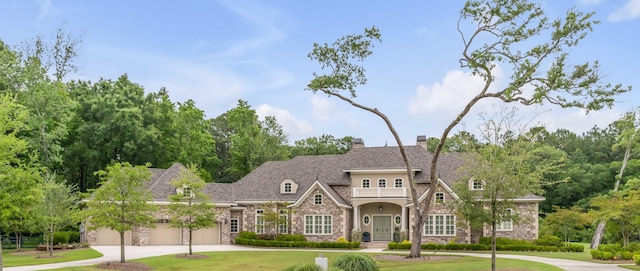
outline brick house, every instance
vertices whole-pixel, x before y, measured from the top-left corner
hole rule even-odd
[[[354,231],[362,233],[367,241],[393,241],[393,232],[404,232],[409,238],[413,219],[413,206],[405,166],[397,147],[365,147],[362,139],[355,138],[350,152],[341,155],[299,156],[290,160],[267,162],[235,183],[208,183],[205,190],[215,205],[217,227],[194,232],[193,244],[230,244],[240,231],[252,231],[258,233],[288,233],[303,234],[309,241],[334,241],[341,237],[349,238]],[[454,172],[464,163],[460,153],[446,153],[441,155],[437,169],[439,176],[437,189],[431,209],[422,232],[422,242],[446,243],[450,241],[468,243],[479,237],[489,235],[489,228],[471,230],[465,227],[448,203],[457,200],[452,184],[457,178]],[[545,197],[529,195],[515,200],[515,207],[513,211],[518,213],[523,222],[519,224],[508,222],[500,223],[497,236],[531,240],[538,237],[538,205]],[[129,233],[126,238],[127,245],[179,245],[188,243],[188,231],[170,228],[166,216],[160,210],[157,215],[158,221],[155,229],[142,228]],[[426,151],[426,136],[418,136],[416,145],[405,147],[411,163],[421,205],[423,205],[429,182],[429,171],[432,155]],[[165,206],[169,203],[168,196],[177,191],[170,183],[184,167],[178,163],[167,169],[150,169],[153,175],[147,186],[154,196],[154,204]],[[263,218],[265,204],[275,202],[287,207],[279,211],[287,223],[276,227],[266,227]],[[118,235],[110,230],[103,229],[86,233],[86,240],[93,245],[119,244]],[[468,184],[471,189],[482,190],[482,185],[472,180]]]

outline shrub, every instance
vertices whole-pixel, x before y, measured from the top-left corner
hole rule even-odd
[[[592,259],[601,259],[602,257],[602,251],[596,250],[591,250],[590,253],[592,257]]]
[[[548,235],[534,240],[533,242],[535,245],[542,246],[554,246],[561,247],[563,244],[562,240],[559,237],[551,235]]]
[[[239,234],[239,238],[250,239],[257,239],[257,234],[255,232],[245,231],[241,231]]]
[[[584,252],[584,247],[585,246],[581,245],[572,244],[568,246],[560,246],[558,249],[558,251],[565,252]]]
[[[69,232],[61,231],[57,232],[54,232],[53,237],[53,244],[55,245],[68,244],[70,239],[70,235]]]
[[[257,239],[262,240],[276,240],[276,235],[274,234],[257,234],[256,237]]]
[[[605,251],[603,252],[602,253],[602,260],[612,260],[614,256],[614,254],[610,252]]]
[[[367,255],[357,254],[343,254],[335,259],[332,265],[342,270],[357,271],[379,271],[379,268],[377,264],[371,257]]]
[[[633,257],[633,259],[636,265],[640,265],[640,254],[634,254]]]
[[[360,246],[360,242],[318,242],[296,241],[283,241],[271,240],[251,239],[241,238],[239,237],[235,239],[235,243],[239,245],[245,245],[267,247],[290,247],[313,248],[343,248],[348,249],[357,248]]]
[[[302,264],[292,265],[287,267],[282,271],[322,271],[322,268],[314,263],[310,263],[306,264]]]
[[[619,244],[603,244],[598,246],[598,250],[605,252],[609,252],[613,254],[615,254],[618,252],[623,251],[623,249],[621,245]]]
[[[351,237],[351,242],[360,242],[362,239],[362,233],[359,231],[355,230],[351,232],[351,234],[350,239]]]
[[[405,239],[405,240],[402,241],[401,244],[406,245],[407,244],[411,245],[411,241]]]
[[[305,242],[307,241],[303,234],[287,234],[285,235],[278,235],[276,240],[279,241],[296,241]]]
[[[619,254],[617,258],[621,260],[632,260],[634,255],[633,252],[625,251]]]
[[[345,237],[341,237],[339,238],[338,238],[337,242],[340,243],[344,243],[348,242]]]
[[[503,237],[499,237],[497,238],[496,239],[496,245],[532,245],[533,243],[529,241],[525,240],[513,239]],[[491,237],[481,237],[479,241],[480,244],[491,245]]]

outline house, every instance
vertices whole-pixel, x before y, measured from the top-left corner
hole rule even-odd
[[[287,161],[277,161],[267,162],[234,184],[208,183],[205,192],[210,196],[217,212],[216,227],[194,232],[193,244],[231,244],[240,231],[253,231],[257,233],[272,233],[274,229],[281,233],[303,234],[309,241],[334,241],[341,237],[349,238],[354,231],[362,233],[367,241],[392,241],[395,232],[401,232],[410,238],[414,217],[409,178],[398,147],[365,147],[362,139],[356,138],[352,143],[352,150],[342,155],[299,156]],[[448,203],[457,200],[452,184],[457,180],[456,171],[465,162],[460,153],[446,153],[441,155],[437,170],[439,178],[434,200],[421,235],[423,242],[445,243],[449,242],[468,243],[481,236],[489,236],[489,228],[471,230],[465,227]],[[538,237],[538,204],[545,198],[531,195],[514,200],[515,210],[525,223],[502,222],[498,228],[498,236],[530,240]],[[134,245],[151,245],[188,244],[188,231],[169,228],[168,217],[159,210],[155,229],[141,228],[127,234],[126,243]],[[405,146],[411,164],[419,198],[423,206],[430,180],[429,172],[432,155],[426,149],[426,136],[418,136],[415,146]],[[151,169],[153,176],[146,186],[154,196],[154,205],[169,205],[169,196],[178,192],[169,182],[178,176],[184,166],[176,163],[168,169]],[[288,222],[273,229],[266,227],[263,217],[265,204],[272,202],[283,203],[287,208],[280,213]],[[110,230],[87,231],[86,240],[93,245],[119,244],[118,235]],[[482,184],[470,178],[469,185],[471,189],[482,190]]]

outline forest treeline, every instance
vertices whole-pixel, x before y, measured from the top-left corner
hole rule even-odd
[[[94,173],[115,162],[127,162],[137,166],[150,162],[152,167],[167,168],[173,163],[198,165],[200,175],[208,182],[235,182],[266,161],[285,160],[300,155],[340,154],[351,150],[351,136],[337,137],[328,134],[291,142],[276,117],[259,118],[247,101],[239,100],[236,106],[211,119],[191,100],[180,102],[173,101],[166,89],[151,91],[132,81],[124,74],[116,79],[101,79],[95,82],[69,78],[77,69],[73,64],[79,41],[59,30],[53,43],[48,44],[39,36],[19,46],[10,46],[0,41],[0,93],[7,102],[23,109],[25,116],[18,119],[11,111],[4,118],[21,121],[20,129],[3,128],[4,134],[16,132],[16,137],[27,142],[27,150],[19,154],[20,162],[51,172],[83,192],[98,186],[98,178]],[[623,130],[615,122],[606,127],[593,127],[585,133],[577,134],[565,129],[549,131],[544,127],[529,128],[546,156],[564,159],[563,169],[545,176],[546,201],[541,203],[541,212],[551,212],[554,206],[567,208],[575,205],[585,207],[589,204],[589,199],[607,192],[613,188],[624,154],[624,149],[614,148]],[[461,131],[450,137],[445,146],[445,152],[463,152],[478,148],[482,143],[472,133]],[[640,158],[631,157],[620,183],[640,176]],[[432,151],[438,140],[430,137],[428,144]]]

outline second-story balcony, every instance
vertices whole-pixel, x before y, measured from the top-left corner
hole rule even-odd
[[[407,197],[407,191],[406,187],[383,187],[365,188],[361,188],[355,187],[352,194],[354,198],[371,198],[402,197]]]

